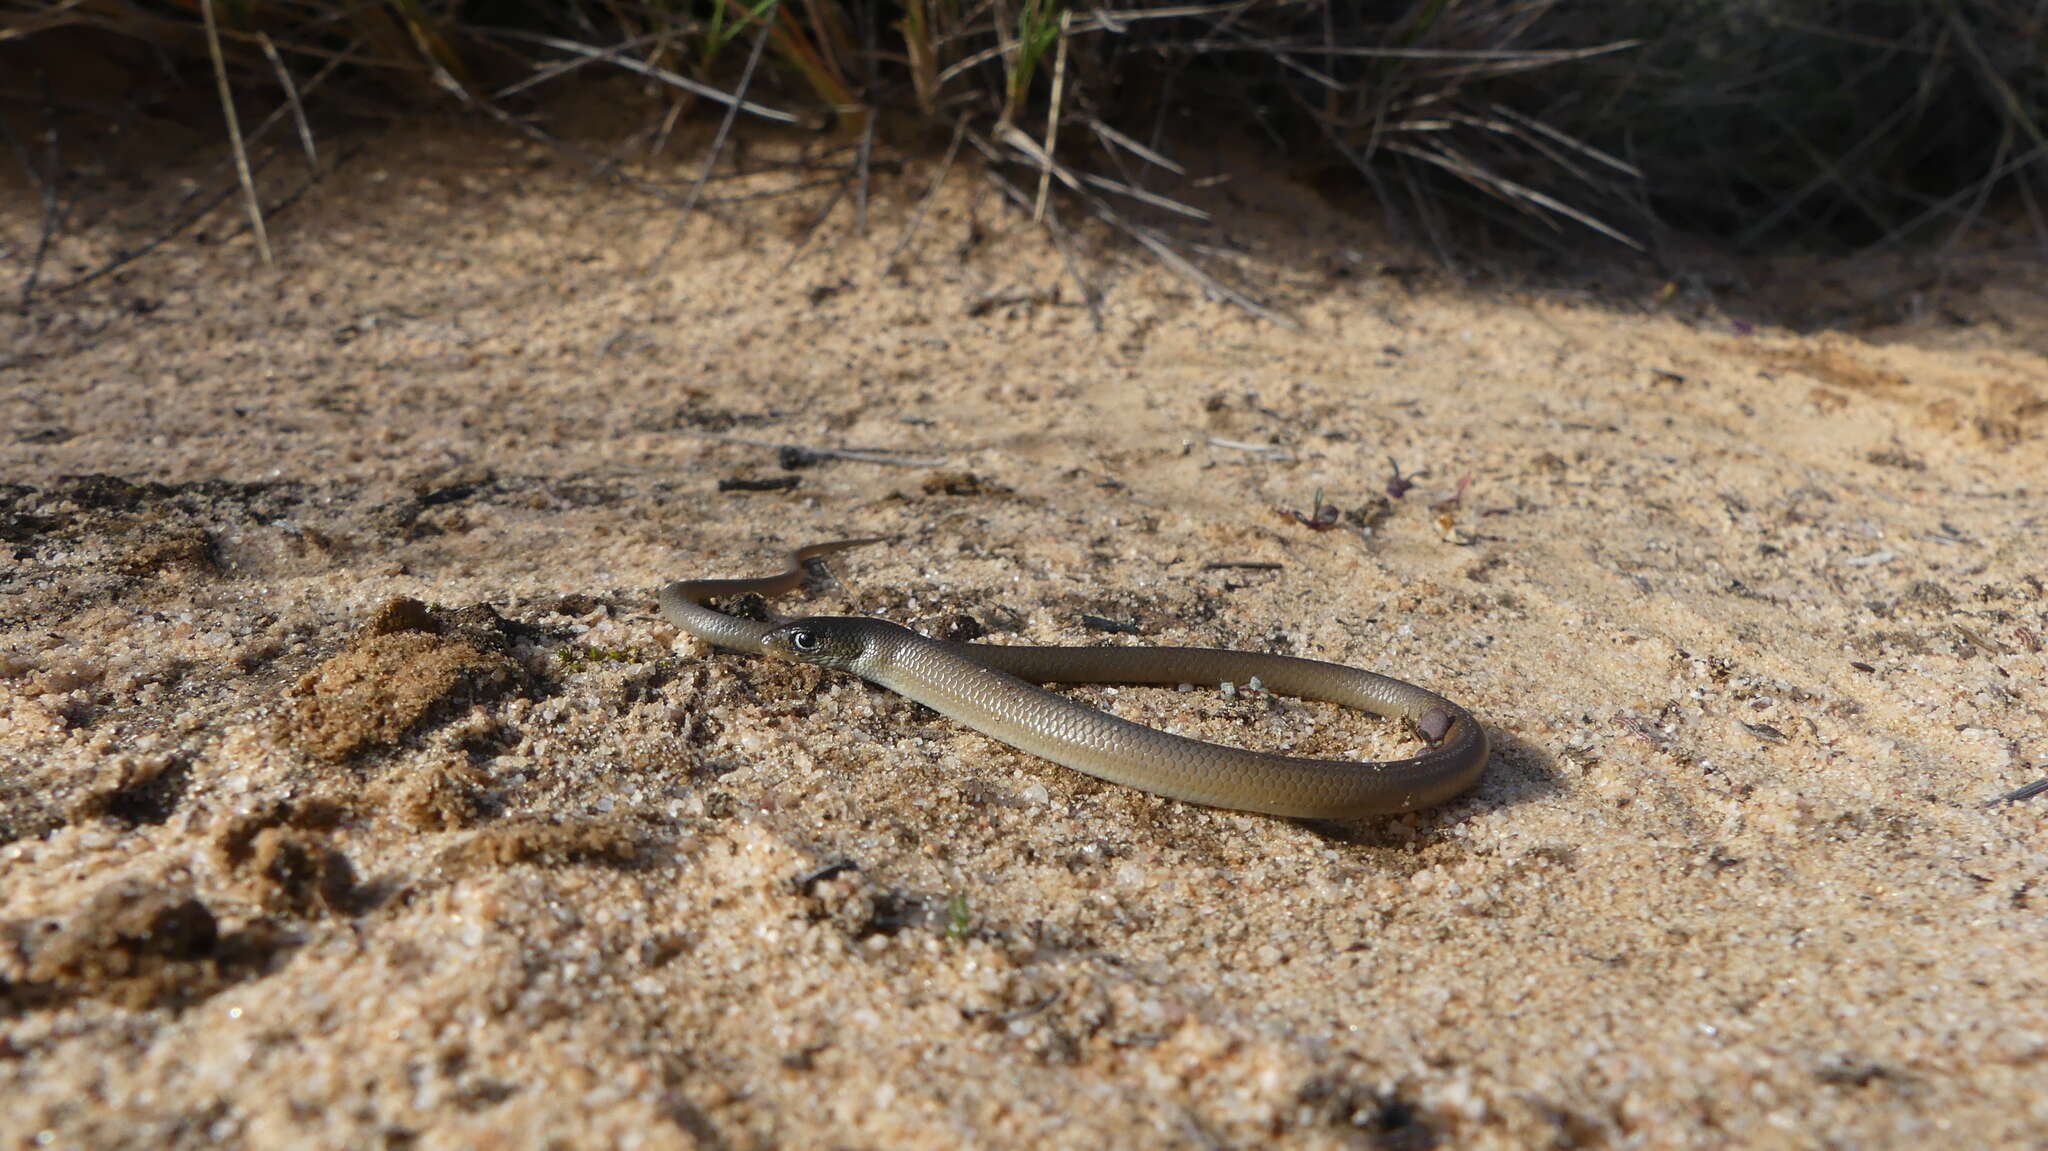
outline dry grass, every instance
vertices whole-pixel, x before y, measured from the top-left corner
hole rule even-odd
[[[22,302],[79,286],[146,252],[239,194],[254,232],[349,152],[332,144],[350,117],[423,115],[452,104],[564,149],[606,177],[695,210],[733,140],[755,125],[792,124],[832,131],[831,204],[851,196],[863,228],[877,138],[936,123],[978,155],[1004,191],[1061,242],[1076,210],[1108,221],[1208,291],[1256,310],[1257,302],[1213,277],[1168,225],[1205,214],[1183,195],[1187,171],[1173,156],[1189,125],[1262,137],[1290,169],[1369,187],[1400,229],[1450,256],[1479,224],[1564,248],[1598,243],[1642,250],[1674,227],[1746,246],[1894,244],[1955,236],[1994,219],[2048,235],[2038,200],[2048,173],[2047,9],[2013,0],[1877,0],[1559,5],[1553,0],[1357,4],[1270,0],[1068,8],[1056,0],[575,0],[455,4],[410,0],[9,0],[0,10],[0,130],[15,162],[42,192],[41,243],[8,254]],[[167,213],[159,235],[108,265],[50,283],[43,255],[67,221],[67,171],[110,130],[143,117],[175,119],[222,142],[220,171]],[[601,71],[624,71],[644,81],[642,147],[659,153],[684,116],[717,116],[715,142],[683,195],[633,178],[619,159],[553,133],[545,112],[559,88]],[[282,161],[305,171],[263,201],[256,176]],[[211,106],[192,97],[202,84],[220,89]]]

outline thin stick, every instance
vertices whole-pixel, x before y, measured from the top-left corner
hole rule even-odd
[[[2048,791],[2048,778],[2028,784],[1986,802],[1984,806],[1990,806],[2022,802]]]
[[[1066,268],[1083,293],[1083,302],[1090,314],[1093,331],[1100,332],[1105,328],[1101,305],[1101,295],[1081,274],[1078,258],[1071,242],[1071,232],[1057,219],[1057,211],[1049,205],[1045,221],[1045,225]]]
[[[648,152],[650,158],[658,157],[664,152],[687,101],[680,97],[670,97],[660,126],[653,135]]]
[[[1427,149],[1396,141],[1388,141],[1382,147],[1438,167],[1459,177],[1478,188],[1508,202],[1522,201],[1546,209],[1556,215],[1563,216],[1637,251],[1645,251],[1643,244],[1592,216],[1569,206],[1546,194],[1481,167],[1463,156],[1444,148]]]
[[[857,183],[856,188],[856,235],[865,237],[868,233],[872,153],[876,135],[879,110],[869,107],[864,113],[864,124],[856,162]]]
[[[39,73],[44,99],[44,109],[47,122],[44,132],[48,153],[45,170],[39,174],[29,149],[16,137],[4,118],[0,118],[0,133],[4,133],[30,179],[38,185],[42,201],[42,213],[38,242],[22,287],[19,307],[24,313],[30,307],[48,252],[58,228],[59,212],[57,181],[60,169],[59,138],[56,119],[51,113],[53,106],[47,73]]]
[[[834,459],[890,466],[921,468],[943,467],[950,462],[946,457],[921,457],[908,455],[892,449],[822,448],[790,443],[762,440],[728,434],[685,429],[683,434],[697,438],[772,450],[792,452],[815,459]]]
[[[1214,437],[1206,437],[1205,442],[1210,446],[1246,452],[1274,460],[1290,460],[1294,458],[1293,452],[1283,446],[1274,444],[1261,444]]]
[[[1074,280],[1090,313],[1094,330],[1101,331],[1104,325],[1099,296],[1081,271],[1078,258],[1071,245],[1068,231],[1058,219],[1056,212],[1048,211],[1044,225],[1069,276]],[[996,171],[994,165],[1005,159],[992,143],[973,133],[967,138],[991,163],[982,167],[983,175],[994,184],[1002,194],[1021,209],[1028,209],[1031,200],[1022,189]]]
[[[1227,285],[1200,268],[1159,235],[1123,217],[1099,196],[1084,195],[1084,200],[1097,217],[1131,236],[1173,271],[1200,285],[1209,297],[1227,301],[1256,316],[1292,330],[1299,330],[1299,323],[1268,308],[1250,296]],[[1038,144],[1013,126],[998,123],[994,133],[1011,148],[1049,167],[1055,176],[1077,192],[1083,191],[1082,180],[1044,154]],[[1003,159],[992,143],[975,138],[976,146],[995,164]],[[1020,190],[989,171],[1022,208],[1026,202]],[[1073,261],[1055,233],[1056,243],[1072,271]],[[1099,316],[1099,308],[1090,296],[1091,311]],[[1086,282],[1075,272],[1076,278],[1086,290]]]
[[[2042,248],[2044,256],[2048,256],[2048,220],[2044,220],[2043,213],[2028,182],[2023,180],[2016,183],[2016,189],[2026,210],[2029,220],[2034,225],[2036,239]]]
[[[1449,61],[1469,61],[1486,70],[1519,69],[1580,60],[1621,52],[1638,46],[1643,42],[1632,38],[1583,48],[1550,50],[1484,49],[1479,50],[1399,48],[1353,45],[1329,45],[1246,38],[1234,43],[1222,43],[1206,40],[1190,45],[1188,51],[1203,53],[1255,52],[1268,54],[1293,50],[1321,53],[1326,56]]]
[[[677,228],[654,262],[655,267],[662,263],[678,237],[682,219],[693,213],[704,188],[711,176],[741,107],[741,100],[737,99],[729,104],[715,136],[710,153],[695,183],[678,219]],[[756,36],[740,80],[737,95],[742,98],[750,83],[768,38],[768,26],[764,25]]]
[[[758,117],[784,123],[799,123],[800,116],[749,101],[674,72],[627,57],[614,55],[617,49],[601,49],[564,39],[503,28],[476,28],[471,30],[535,43],[599,60],[682,89],[714,102],[738,108]]]
[[[320,183],[323,173],[315,171],[310,173],[291,191],[282,197],[274,200],[268,205],[267,212],[269,216],[276,217],[281,216],[300,200],[306,193]],[[337,167],[351,158],[360,150],[360,145],[343,144],[335,162]],[[230,236],[238,236],[241,232],[235,231]]]
[[[1185,217],[1206,222],[1212,218],[1209,212],[1156,193],[1098,175],[1084,172],[1080,178],[1087,184],[1110,191]]]
[[[1086,194],[1080,178],[1042,152],[1037,143],[1013,127],[999,124],[996,129],[1005,142],[1028,157],[1049,166],[1052,174],[1078,194],[1095,215],[1130,235],[1170,268],[1194,280],[1218,297],[1229,299],[1255,314],[1278,319],[1255,301],[1226,287],[1188,262],[1162,240],[1119,215],[1100,197]],[[1079,271],[1079,262],[1068,241],[1068,235],[1049,210],[1046,220],[1058,250],[1070,273],[1081,287],[1096,329],[1102,330],[1102,317],[1098,295]],[[1002,181],[1020,207],[1027,206],[1022,191]],[[1285,326],[1293,326],[1290,321],[1278,320]]]
[[[724,196],[708,197],[700,201],[699,208],[706,208],[798,196],[804,193],[829,188],[839,188],[844,186],[845,180],[844,176],[834,176],[830,178],[802,183],[783,188]]]
[[[1090,116],[1087,122],[1089,127],[1105,141],[1118,146],[1147,162],[1166,169],[1177,175],[1186,176],[1186,168],[1097,119]]]
[[[1034,223],[1042,223],[1051,180],[1051,161],[1055,152],[1063,95],[1072,13],[1070,9],[1061,12],[1061,30],[1058,44],[1043,152],[1046,163],[1042,166],[1033,216]]]
[[[954,133],[938,170],[926,194],[921,200],[902,236],[889,253],[885,263],[892,264],[911,241],[921,226],[928,210],[938,194],[955,159],[966,130],[966,121],[964,117],[956,119]]]
[[[669,41],[665,30],[661,32],[648,33],[599,49],[599,54],[559,60],[537,69],[530,75],[500,88],[491,94],[491,100],[501,101],[528,89],[554,80],[592,64],[615,62],[618,56],[652,45],[659,51]]]
[[[1200,285],[1210,296],[1230,302],[1253,315],[1290,330],[1300,330],[1301,324],[1291,318],[1273,311],[1246,294],[1230,287],[1203,270],[1151,231],[1124,220],[1099,199],[1093,205],[1099,216],[1123,229],[1170,269]]]
[[[50,295],[61,295],[91,283],[144,257],[208,214],[233,194],[235,185],[231,184],[207,200],[195,211],[175,218],[169,228],[137,248],[119,253],[101,265],[49,290]],[[332,57],[304,86],[302,95],[309,95],[316,90],[346,62],[354,48],[352,44],[349,49]],[[283,117],[287,109],[282,106],[274,110],[247,136],[250,143],[258,143]],[[199,186],[186,194],[178,203],[179,210],[198,201],[205,190]],[[256,168],[264,167],[276,153],[271,151],[257,161]]]
[[[258,32],[257,37],[261,48],[275,71],[284,90],[310,169],[316,173],[320,170],[317,148],[297,89],[290,74],[271,40],[266,33]]]
[[[801,257],[829,220],[840,201],[844,199],[854,180],[850,174],[836,180],[836,189],[824,207],[810,223],[799,241],[789,255],[777,268],[778,274],[788,271]]]
[[[1847,150],[1833,157],[1820,160],[1823,170],[1795,192],[1785,197],[1767,214],[1745,228],[1736,241],[1737,245],[1747,247],[1769,233],[1813,196],[1831,186],[1845,183],[1840,173],[1841,166],[1856,161],[1865,150],[1894,138],[1892,129],[1916,110],[1911,103],[1902,103],[1861,140]]]
[[[1977,183],[1977,193],[1971,206],[1965,211],[1948,238],[1936,250],[1941,253],[1951,252],[1962,240],[1981,213],[1995,184],[1993,180],[1982,180]],[[1994,170],[2006,158],[2014,142],[2014,132],[2009,121],[2001,133],[1999,143],[1992,160]],[[1938,279],[1945,283],[1948,273],[1945,266],[1938,274]]]
[[[1977,185],[1973,184],[1935,203],[1911,220],[1888,233],[1868,248],[1872,252],[1883,251],[1924,224],[1937,217],[1948,213],[1959,204],[1976,195]],[[2048,157],[2048,144],[2042,144],[1993,167],[1982,179],[1994,181]]]
[[[135,249],[121,252],[100,266],[50,290],[52,296],[64,294],[93,282],[147,255],[217,208],[235,193],[235,186],[231,184],[204,201],[198,209],[176,219],[169,228]],[[180,201],[180,206],[191,203],[199,198],[200,192],[195,190]],[[258,162],[259,167],[277,153],[271,152]]]
[[[1051,155],[1015,125],[999,121],[991,131],[991,138],[1008,145],[1026,158],[1038,164],[1042,171],[1058,178],[1071,189],[1077,192],[1082,191],[1081,181],[1061,165],[1055,163]]]
[[[204,24],[224,115],[231,139],[237,170],[253,232],[256,238],[262,263],[268,269],[274,264],[259,202],[227,76],[213,0],[202,0]]]

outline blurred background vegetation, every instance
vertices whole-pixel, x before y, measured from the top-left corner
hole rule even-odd
[[[18,177],[42,199],[44,240],[67,225],[66,203],[95,155],[117,146],[205,142],[216,166],[163,212],[164,234],[240,197],[252,229],[349,154],[364,124],[458,112],[549,143],[630,184],[632,159],[660,153],[685,121],[708,127],[710,158],[687,157],[695,177],[655,189],[682,209],[701,205],[713,169],[753,135],[809,133],[830,144],[812,182],[865,202],[877,144],[984,164],[1021,209],[1043,218],[1078,204],[1171,261],[1174,217],[1203,218],[1186,158],[1222,138],[1248,142],[1253,161],[1378,204],[1403,236],[1448,254],[1476,229],[1571,249],[1660,252],[1677,237],[1727,250],[1847,253],[1901,245],[1936,251],[1965,237],[2048,247],[2048,0],[1401,0],[1104,1],[1100,6],[1024,0],[0,0],[0,133]],[[635,79],[612,138],[579,136],[564,92],[622,72]]]

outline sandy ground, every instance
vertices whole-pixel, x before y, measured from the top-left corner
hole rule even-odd
[[[1086,229],[1075,246],[1105,289],[1099,329],[1054,251],[969,172],[954,173],[899,269],[888,262],[930,169],[885,175],[865,238],[847,205],[800,247],[819,200],[737,204],[681,226],[526,144],[465,135],[382,140],[280,221],[275,275],[219,226],[6,325],[0,428],[0,1138],[14,1145],[839,1148],[2048,1146],[2048,797],[1988,803],[2043,776],[2048,733],[2048,322],[2037,269],[1881,330],[1797,336],[1667,297],[1460,289],[1303,195],[1237,203],[1219,241],[1274,255],[1258,272],[1299,330],[1256,321]],[[860,612],[990,642],[1127,643],[1094,616],[1158,642],[1265,648],[1382,669],[1453,695],[1487,723],[1498,752],[1474,794],[1420,815],[1326,826],[1196,808],[1103,784],[1029,758],[851,678],[700,649],[659,619],[651,592],[669,578],[772,571],[788,546],[855,533],[887,536],[786,611]],[[1402,730],[1288,701],[1136,689],[1089,696],[1128,714],[1233,742],[1401,755]],[[830,460],[794,470],[750,442],[900,450],[936,467]],[[100,261],[135,233],[88,220],[52,254],[53,279]],[[8,290],[34,238],[34,203],[15,188]],[[1327,532],[1291,520],[1320,491],[1344,516]]]

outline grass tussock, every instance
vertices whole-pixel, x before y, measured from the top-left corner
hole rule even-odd
[[[1187,157],[1223,135],[1259,140],[1285,170],[1374,195],[1401,227],[1449,252],[1473,220],[1561,246],[1652,247],[1673,228],[1750,249],[1787,243],[1837,249],[1953,238],[1980,226],[2048,237],[2048,7],[2028,0],[1670,0],[1564,3],[1557,0],[1240,0],[1085,7],[1045,0],[0,0],[0,141],[43,196],[43,239],[33,252],[8,252],[33,296],[51,235],[65,225],[66,181],[114,130],[165,119],[210,132],[223,151],[221,175],[176,208],[165,236],[238,196],[266,260],[265,221],[298,193],[263,200],[257,173],[283,159],[313,180],[337,159],[335,126],[350,118],[465,110],[586,157],[595,169],[620,176],[612,157],[588,155],[549,127],[550,94],[596,72],[627,72],[644,86],[642,141],[658,152],[684,116],[716,118],[713,153],[677,204],[693,209],[736,135],[766,125],[826,132],[844,158],[831,183],[865,212],[870,158],[879,139],[936,129],[982,158],[991,178],[1060,240],[1074,205],[1122,229],[1169,265],[1250,308],[1258,305],[1210,277],[1172,237],[1171,220],[1206,218],[1190,196]]]

